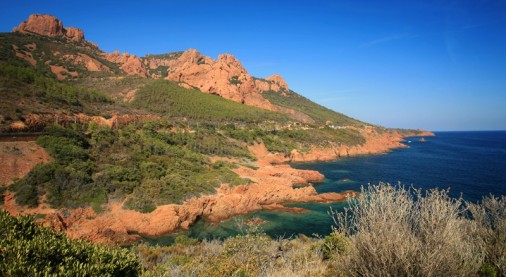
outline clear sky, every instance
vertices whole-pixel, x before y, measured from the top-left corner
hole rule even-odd
[[[0,31],[9,31],[33,13],[51,14],[61,19],[64,25],[83,29],[87,39],[96,43],[105,51],[111,52],[117,49],[141,56],[196,48],[202,53],[215,58],[221,53],[233,53],[253,76],[266,77],[274,73],[281,73],[293,90],[327,107],[364,121],[388,127],[419,128],[434,130],[506,130],[506,0],[479,0],[435,1],[431,0],[367,1],[358,0],[342,1],[313,0],[309,1],[214,1],[210,0],[118,1],[24,0],[11,1],[3,0],[0,16]]]

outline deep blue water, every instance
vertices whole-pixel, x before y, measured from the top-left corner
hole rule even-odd
[[[325,182],[314,185],[318,192],[340,192],[348,190],[359,190],[361,185],[376,184],[380,182],[401,183],[407,186],[412,185],[416,188],[428,189],[433,188],[450,189],[450,194],[456,197],[462,195],[467,200],[476,202],[486,195],[506,195],[506,131],[478,132],[437,132],[435,137],[428,137],[425,142],[419,142],[418,138],[407,138],[406,143],[409,148],[395,150],[387,154],[353,157],[347,158],[332,162],[304,163],[292,164],[295,168],[318,170],[326,176]],[[198,221],[186,235],[198,238],[222,238],[241,233],[237,225],[238,220],[258,217],[268,221],[261,227],[272,237],[282,236],[287,237],[301,233],[308,235],[316,234],[325,235],[331,231],[332,219],[326,214],[330,206],[338,210],[344,207],[345,203],[329,204],[308,203],[287,205],[308,209],[308,213],[302,214],[274,211],[260,211],[244,216],[240,216],[218,224],[210,224],[204,221]],[[168,243],[173,239],[170,236],[156,239],[156,243]]]

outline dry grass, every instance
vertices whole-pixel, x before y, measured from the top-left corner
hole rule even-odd
[[[350,209],[341,214],[332,213],[339,230],[350,236],[351,248],[349,255],[339,257],[335,260],[341,264],[341,269],[351,275],[362,276],[472,276],[476,274],[482,265],[484,257],[482,240],[476,237],[477,226],[476,222],[465,217],[466,210],[464,201],[460,198],[454,199],[448,196],[447,191],[441,190],[431,190],[423,193],[419,190],[406,189],[401,186],[393,186],[386,184],[362,188],[361,194],[356,198],[350,201]]]
[[[499,198],[492,196],[483,198],[482,203],[476,204],[472,204],[469,208],[473,217],[477,224],[478,228],[478,236],[483,240],[486,254],[486,262],[494,266],[495,268],[495,272],[502,276],[506,276],[506,196],[502,196]]]
[[[343,213],[331,212],[337,226],[330,235],[320,238],[310,238],[302,235],[297,237],[272,239],[255,226],[246,230],[244,234],[221,241],[217,240],[198,242],[187,238],[178,240],[176,244],[166,247],[137,246],[137,252],[146,271],[144,276],[327,276],[505,276],[506,258],[506,197],[486,197],[481,203],[471,204],[460,198],[451,198],[445,190],[423,191],[385,184],[363,188],[361,193],[349,202],[349,208]]]

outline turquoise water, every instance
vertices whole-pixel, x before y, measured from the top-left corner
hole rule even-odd
[[[487,194],[506,195],[506,130],[490,132],[438,132],[435,137],[426,138],[426,142],[419,142],[417,138],[408,138],[406,143],[410,148],[398,149],[386,154],[367,156],[351,157],[332,162],[304,163],[292,164],[295,168],[318,170],[326,176],[324,182],[314,185],[318,193],[328,192],[340,192],[348,190],[359,190],[361,185],[376,184],[380,181],[394,183],[399,182],[419,188],[427,189],[436,187],[445,189],[450,188],[450,194],[457,197],[461,195],[469,201],[477,201]],[[301,214],[277,211],[261,211],[233,218],[218,224],[211,224],[203,220],[198,221],[186,234],[199,239],[210,238],[222,238],[241,233],[238,222],[254,218],[260,218],[266,221],[262,226],[266,233],[274,237],[288,237],[302,233],[310,236],[314,234],[325,235],[331,231],[332,220],[327,213],[330,207],[339,211],[346,205],[342,203],[326,204],[310,203],[286,205],[292,207],[300,207],[306,209],[307,213]],[[174,236],[166,236],[147,240],[159,244],[167,244],[172,242]]]

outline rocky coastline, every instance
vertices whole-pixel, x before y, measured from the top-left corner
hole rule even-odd
[[[6,192],[4,207],[13,215],[19,213],[46,214],[40,221],[45,225],[67,233],[71,238],[81,238],[95,242],[108,243],[129,243],[139,240],[144,236],[158,236],[190,228],[193,223],[200,218],[204,218],[212,222],[219,222],[234,216],[264,209],[273,210],[286,210],[283,203],[304,202],[336,202],[343,201],[354,192],[318,194],[313,186],[308,184],[324,181],[324,176],[318,171],[294,169],[287,162],[331,161],[345,156],[351,156],[384,153],[400,147],[408,147],[401,143],[403,138],[414,134],[393,132],[379,134],[375,132],[363,132],[367,143],[356,146],[342,146],[334,148],[314,148],[305,154],[293,150],[290,156],[269,152],[263,144],[256,144],[249,147],[250,152],[257,158],[256,164],[258,169],[241,166],[234,171],[242,177],[251,179],[253,184],[230,187],[226,184],[222,184],[214,194],[188,199],[181,205],[173,204],[160,206],[152,212],[146,214],[122,208],[123,203],[117,202],[109,204],[106,210],[97,214],[90,208],[84,208],[62,211],[44,207],[26,210],[16,205],[12,193]],[[434,134],[428,132],[416,134],[418,136],[429,136]]]

